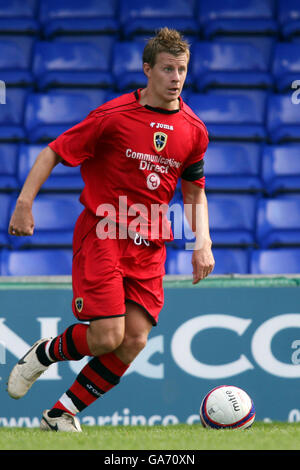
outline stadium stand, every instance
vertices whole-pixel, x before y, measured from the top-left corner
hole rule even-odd
[[[288,40],[300,34],[300,15],[299,2],[296,0],[278,0],[278,21],[280,32],[284,39]]]
[[[140,41],[124,41],[115,43],[113,48],[112,69],[117,89],[121,91],[131,90],[135,88],[146,86],[146,78],[142,70],[142,55],[144,47],[144,43]]]
[[[0,142],[10,141],[12,142],[21,141],[26,138],[26,132],[24,126],[24,114],[26,105],[26,98],[29,92],[26,88],[10,88],[5,88],[5,105],[0,104],[1,108],[0,121]]]
[[[123,33],[127,38],[131,38],[137,35],[150,35],[160,28],[162,23],[166,26],[177,29],[188,35],[198,34],[199,29],[199,25],[195,17],[195,0],[166,0],[162,2],[159,0],[145,0],[141,2],[138,0],[120,0],[120,21]]]
[[[255,245],[254,233],[256,213],[256,206],[257,200],[255,196],[251,195],[211,194],[208,199],[208,207],[210,218],[211,235],[214,246],[226,245],[237,246],[251,246]]]
[[[45,93],[33,93],[29,94],[25,111],[24,123],[28,140],[32,143],[37,142],[53,140],[62,132],[75,125],[86,117],[92,109],[102,104],[105,100],[105,91],[101,90],[91,90],[76,92],[75,90],[68,93],[55,89]]]
[[[0,194],[0,215],[1,213],[0,222],[0,247],[9,247],[8,232],[8,227],[10,212],[11,212],[12,200],[11,195],[7,194]]]
[[[282,248],[280,249],[262,249],[254,251],[252,254],[250,262],[250,274],[263,274],[267,275],[276,274],[299,274],[300,256],[300,248]]]
[[[193,44],[192,55],[192,67],[191,71],[193,75],[196,88],[201,92],[213,88],[227,87],[236,88],[270,88],[273,84],[273,77],[268,68],[270,57],[270,51],[259,47],[251,43],[239,42],[232,42],[228,41],[202,41]]]
[[[13,0],[9,2],[2,0],[0,2],[0,34],[7,34],[16,35],[23,34],[34,35],[40,33],[40,24],[37,18],[38,4],[38,0],[26,0],[26,2],[22,0]]]
[[[275,83],[277,90],[281,93],[290,90],[292,82],[299,79],[300,73],[299,43],[290,43],[278,42],[275,47],[274,54],[273,64],[272,69],[272,73],[274,77]]]
[[[275,2],[272,0],[259,1],[261,0],[232,0],[228,3],[221,0],[212,0],[208,1],[198,0],[198,16],[199,22],[203,29],[205,37],[212,38],[220,34],[238,35],[253,34],[261,34],[268,35],[277,33],[277,22],[275,16]]]
[[[255,246],[255,234],[256,208],[257,200],[255,196],[247,194],[217,194],[211,193],[208,198],[208,206],[210,221],[210,229],[212,241],[214,246],[245,246]],[[170,216],[173,234],[174,234],[174,245],[178,248],[185,248],[187,243],[193,243],[195,239],[189,225],[186,217],[180,217],[183,212],[183,201],[177,198],[175,207],[171,203],[170,208],[173,212]],[[179,204],[181,211],[176,213]]]
[[[83,190],[83,182],[80,171],[80,167],[71,167],[64,165],[57,165],[52,172],[49,178],[45,182],[41,188],[41,192],[57,192],[77,192]],[[27,144],[23,143],[18,146],[16,177],[17,183],[16,187],[21,188],[29,172],[35,161],[36,157],[45,146],[45,144]],[[0,153],[1,151],[1,145],[0,147]]]
[[[0,59],[0,71],[1,79],[5,82],[7,86],[13,86],[17,87],[30,86],[34,86],[34,79],[31,67],[34,39],[26,36],[0,36],[0,48],[1,52]]]
[[[247,94],[245,93],[225,94],[205,93],[191,93],[188,98],[188,104],[201,119],[205,122],[212,140],[248,141],[261,142],[266,139],[266,131],[264,121],[266,101],[266,97],[263,92],[256,91],[252,91]]]
[[[261,176],[261,163],[263,147],[261,144],[252,143],[228,142],[211,142],[207,150],[205,157],[206,190],[210,192],[213,191],[233,192],[237,191],[242,192],[262,192],[264,189],[264,183]]]
[[[85,86],[97,86],[102,88],[109,87],[113,85],[109,55],[102,51],[98,44],[92,41],[82,41],[78,40],[73,42],[67,41],[37,41],[35,45],[33,68],[33,72],[39,89],[42,90],[52,87]]]
[[[282,143],[287,142],[300,141],[300,128],[299,109],[297,105],[293,103],[291,95],[287,94],[271,94],[268,98],[269,101],[267,109],[267,117],[266,128],[267,126],[269,140],[273,143]]]
[[[206,185],[216,266],[214,273],[264,274],[300,272],[300,224],[299,220],[300,182],[300,92],[300,64],[299,60],[300,10],[299,0],[209,0],[169,0],[162,2],[155,0],[102,0],[32,0],[0,1],[0,206],[1,213],[0,240],[2,275],[29,274],[27,266],[32,266],[32,274],[70,274],[70,249],[72,228],[80,207],[78,198],[83,186],[80,169],[58,165],[43,186],[35,205],[37,228],[34,237],[21,240],[7,235],[7,225],[16,196],[40,150],[51,140],[86,117],[91,110],[122,93],[146,85],[146,79],[142,71],[142,55],[145,39],[161,26],[175,27],[183,32],[191,44],[190,68],[183,98],[206,124],[209,132],[210,142],[205,158]],[[168,274],[191,274],[191,251],[184,250],[185,244],[194,240],[184,218],[180,229],[189,236],[168,245],[166,269]],[[179,181],[173,202],[182,203]],[[32,263],[24,265],[32,252]]]
[[[298,192],[300,187],[300,161],[299,157],[300,153],[300,144],[291,143],[290,144],[272,145],[265,145],[263,150],[261,174],[263,181],[263,187],[269,196],[273,196],[279,193]]]
[[[0,187],[1,191],[10,191],[18,189],[17,169],[18,165],[18,145],[10,143],[0,143]]]
[[[1,266],[1,276],[20,276],[43,275],[71,275],[72,255],[72,250],[68,249],[55,249],[39,250],[39,249],[31,251],[27,250],[17,250],[11,251],[5,248],[0,252]]]
[[[214,248],[213,252],[216,263],[214,271],[214,274],[247,274],[249,271],[249,254],[248,250],[227,248],[228,249]],[[192,259],[192,251],[181,249],[177,250],[168,246],[167,251],[166,270],[167,274],[174,275],[176,274],[185,275],[191,274],[192,270],[191,257]]]
[[[117,15],[117,4],[116,0],[101,0],[101,2],[94,0],[86,0],[83,2],[80,0],[40,0],[39,20],[45,37],[50,38],[62,34],[114,34],[118,32],[119,26]]]
[[[267,248],[283,246],[291,246],[296,245],[300,246],[300,198],[298,197],[288,196],[290,197],[279,197],[268,199],[261,199],[258,204],[257,217],[257,240],[261,248]]]
[[[77,218],[84,207],[78,202],[78,195],[67,194],[58,194],[39,194],[33,204],[33,215],[35,223],[35,227],[33,236],[25,237],[16,237],[9,234],[10,245],[16,248],[26,248],[34,246],[35,248],[42,247],[46,248],[61,247],[72,248],[72,241],[73,231]]]

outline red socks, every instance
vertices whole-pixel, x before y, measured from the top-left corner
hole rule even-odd
[[[49,413],[49,416],[57,416],[64,411],[75,415],[91,404],[97,399],[119,383],[120,379],[129,366],[121,361],[113,352],[92,358],[86,366],[81,371],[73,384],[62,396]],[[43,343],[37,348],[37,356],[41,363],[48,365],[58,361],[79,360],[86,356],[92,356],[87,343],[87,333],[88,325],[84,324],[74,324],[67,328],[62,334],[51,340]]]
[[[82,370],[71,387],[67,391],[52,408],[56,410],[58,409],[75,415],[76,413],[80,412],[95,401],[97,399],[119,383],[121,377],[126,371],[129,366],[121,361],[113,352],[98,357],[94,357]]]
[[[86,356],[92,356],[87,343],[87,333],[88,325],[84,324],[74,324],[67,328],[64,333],[49,341],[43,343],[38,347],[36,352],[38,358],[41,363],[47,366],[54,362],[72,360],[79,360]]]

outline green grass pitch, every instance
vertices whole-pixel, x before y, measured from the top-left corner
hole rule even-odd
[[[44,432],[34,428],[0,428],[0,450],[165,450],[300,450],[300,423],[289,423],[275,422],[271,423],[255,422],[249,430],[220,430],[204,429],[200,424],[188,425],[184,424],[164,426],[106,426],[96,427],[82,426],[83,433],[60,433]]]

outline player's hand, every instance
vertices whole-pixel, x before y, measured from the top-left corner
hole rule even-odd
[[[192,256],[193,274],[193,284],[197,284],[200,281],[207,277],[213,270],[215,265],[215,261],[212,253],[211,246],[207,246],[200,249],[195,249]]]
[[[30,206],[23,203],[17,202],[15,209],[11,217],[9,225],[8,232],[10,235],[21,236],[29,236],[33,235],[34,229],[34,221],[32,213],[32,210]]]

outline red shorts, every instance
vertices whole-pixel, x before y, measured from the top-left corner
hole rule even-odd
[[[81,321],[90,321],[100,318],[124,316],[126,312],[125,302],[129,301],[140,305],[150,317],[153,325],[157,324],[159,314],[163,306],[164,300],[163,281],[166,252],[164,245],[160,246],[138,237],[134,240],[130,238],[125,239],[107,238],[103,240],[97,237],[96,228],[99,219],[88,210],[84,210],[76,223],[73,240],[73,263],[72,272],[73,294],[72,306],[74,315]]]

